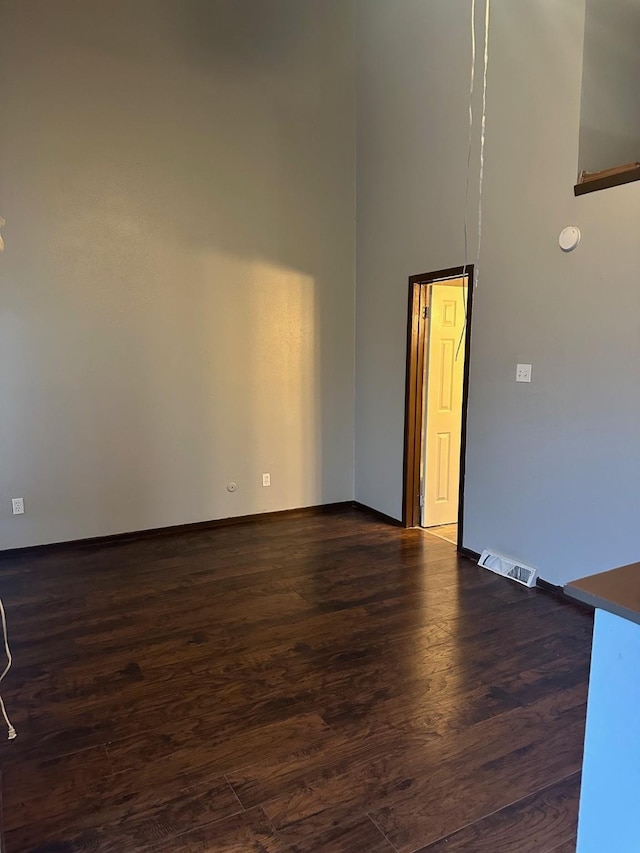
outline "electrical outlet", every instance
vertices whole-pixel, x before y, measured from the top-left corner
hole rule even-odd
[[[263,473],[262,478],[262,483],[263,487],[268,487],[271,485],[270,478],[270,474],[268,473]]]
[[[520,382],[531,383],[532,364],[517,364],[516,375],[516,382]]]
[[[24,498],[12,498],[12,511],[14,515],[23,514],[25,511],[24,506]]]

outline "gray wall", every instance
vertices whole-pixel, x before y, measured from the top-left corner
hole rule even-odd
[[[6,548],[353,498],[353,322],[355,163],[353,20],[348,2],[335,0],[0,0],[0,214],[6,218],[4,255],[0,256],[0,548]],[[24,496],[26,516],[11,517],[9,498]],[[263,471],[271,472],[272,488],[261,488]],[[235,495],[225,489],[231,479],[239,485]]]
[[[640,98],[638,92],[640,81],[640,0],[587,0],[586,7],[581,111],[579,170],[596,171],[640,160]]]
[[[640,183],[575,198],[573,194],[578,158],[584,13],[584,0],[495,0],[492,4],[484,209],[484,238],[473,324],[464,546],[477,551],[489,546],[538,567],[543,578],[555,583],[638,559],[637,524],[639,505],[640,453],[636,427],[640,416],[640,293],[636,271],[640,263]],[[399,519],[401,512],[407,276],[456,265],[463,262],[462,222],[466,157],[469,55],[469,3],[449,0],[361,0],[358,96],[358,175],[356,469],[356,498]],[[568,223],[582,228],[583,241],[575,253],[563,255],[557,244],[558,233]],[[516,362],[533,363],[533,383],[515,384]]]

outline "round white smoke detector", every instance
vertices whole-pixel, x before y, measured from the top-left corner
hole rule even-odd
[[[561,249],[565,252],[573,251],[579,244],[581,237],[580,229],[576,226],[568,226],[561,231],[559,238],[559,244]]]

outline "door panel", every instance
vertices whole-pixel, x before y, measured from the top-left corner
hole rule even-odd
[[[441,504],[450,500],[451,436],[450,432],[438,432],[436,438],[435,457],[435,478],[436,486],[434,498],[437,503]]]
[[[464,337],[466,288],[459,285],[437,284],[431,286],[429,334],[425,374],[425,428],[423,440],[423,489],[424,499],[422,525],[427,526],[456,523],[458,513],[462,404],[465,344]]]

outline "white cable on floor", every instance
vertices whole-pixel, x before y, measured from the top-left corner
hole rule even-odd
[[[7,664],[4,670],[0,676],[0,683],[5,677],[11,668],[12,662],[12,657],[9,645],[5,610],[1,597],[0,599],[0,614],[2,622],[5,649],[7,657]],[[0,695],[0,709],[8,727],[8,740],[16,739],[17,733],[9,719],[6,710],[2,697]]]

